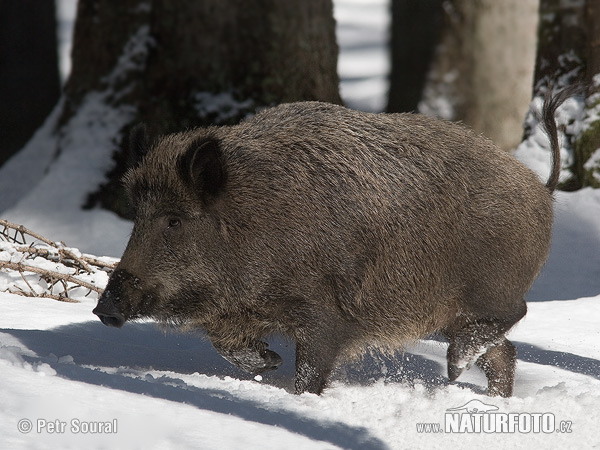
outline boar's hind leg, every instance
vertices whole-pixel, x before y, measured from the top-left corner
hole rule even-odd
[[[510,341],[504,338],[502,342],[489,348],[484,354],[479,357],[476,363],[484,372],[488,380],[488,396],[495,396],[510,397],[512,394],[517,353],[516,349]]]
[[[247,346],[233,349],[224,347],[213,342],[213,346],[222,357],[241,369],[252,374],[259,374],[270,370],[274,370],[282,364],[282,358],[275,352],[268,349],[268,344],[261,341],[253,341]]]
[[[459,327],[450,327],[443,332],[450,342],[447,355],[448,365],[448,375],[451,382],[455,381],[465,368],[470,367],[474,361],[484,372],[488,380],[488,395],[510,397],[512,393],[516,360],[516,350],[513,344],[504,337],[505,333],[526,313],[522,311],[509,320],[491,319],[485,319],[469,322]],[[523,310],[526,310],[523,301]]]

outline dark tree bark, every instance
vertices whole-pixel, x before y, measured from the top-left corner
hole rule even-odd
[[[570,178],[559,185],[562,190],[576,190],[587,186],[600,187],[600,118],[599,114],[600,96],[600,0],[587,0],[579,2],[563,2],[559,0],[540,0],[540,24],[538,30],[538,43],[533,92],[533,98],[542,97],[548,89],[558,90],[573,85],[581,86],[581,95],[576,107],[570,110],[573,117],[568,118],[565,123],[563,144],[571,153]],[[527,120],[531,125],[525,128],[524,139],[528,139],[533,133],[536,120]],[[532,111],[529,119],[533,117]]]
[[[58,100],[60,93],[60,84],[58,66],[55,6],[53,1],[19,0],[0,0],[0,165],[16,152],[21,149],[34,132],[41,124]]]
[[[585,58],[583,54],[585,50],[587,33],[585,23],[585,11],[584,2],[562,2],[558,0],[540,0],[539,11],[540,20],[538,28],[538,39],[534,79],[534,94],[547,87],[563,75],[569,74],[565,84],[570,84],[580,79],[583,68],[582,63]]]
[[[435,48],[438,43],[443,20],[442,0],[391,0],[391,70],[389,96],[387,112],[405,112],[416,111],[421,98],[427,75],[430,68]]]
[[[332,0],[260,0],[250,4],[243,0],[189,0],[183,1],[157,0],[141,3],[137,0],[122,0],[116,3],[105,0],[80,0],[75,28],[73,52],[73,69],[65,91],[66,103],[60,124],[65,124],[78,110],[86,94],[94,91],[111,92],[109,102],[117,109],[125,106],[135,108],[136,118],[123,126],[128,129],[134,122],[144,121],[157,134],[179,131],[191,127],[213,124],[235,123],[258,107],[290,101],[315,100],[340,103],[337,70],[337,47]],[[124,170],[124,156],[116,154],[116,168],[110,175],[110,182],[98,193],[91,196],[87,206],[101,205],[124,214],[119,179]]]
[[[318,100],[340,103],[336,70],[337,50],[331,0],[319,0],[283,2],[275,0],[254,1],[251,8],[242,0],[224,2],[219,0],[183,1],[156,0],[141,4],[136,0],[123,0],[117,4],[103,0],[80,0],[74,36],[73,69],[66,91],[69,100],[76,105],[85,92],[106,88],[106,75],[117,66],[126,43],[142,27],[146,27],[145,50],[138,57],[144,66],[133,78],[121,81],[134,85],[131,94],[123,99],[141,106],[140,119],[147,120],[161,132],[175,131],[199,123],[194,94],[202,92],[220,93],[229,92],[242,101],[252,99],[255,106],[298,100]]]
[[[416,111],[419,104],[435,48],[439,41],[440,31],[443,21],[442,0],[392,0],[392,35],[390,44],[391,48],[392,66],[387,112],[405,112]]]

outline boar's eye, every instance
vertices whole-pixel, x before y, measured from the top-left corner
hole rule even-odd
[[[181,219],[177,217],[172,217],[168,219],[168,228],[173,229],[177,228],[181,226]]]

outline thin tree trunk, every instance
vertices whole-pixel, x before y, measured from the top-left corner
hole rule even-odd
[[[0,165],[16,152],[22,148],[34,132],[41,124],[58,100],[60,93],[60,86],[58,66],[55,5],[53,1],[19,0],[0,0]]]
[[[537,0],[450,0],[444,2],[445,18],[441,40],[436,52],[420,109],[424,112],[463,122],[490,138],[505,150],[515,149],[522,135],[522,117],[527,108],[530,97],[529,87],[533,76],[532,70],[535,56],[535,32],[537,21]]]
[[[391,69],[389,95],[387,112],[405,112],[416,111],[424,89],[427,74],[430,68],[435,48],[438,43],[443,17],[442,0],[391,0],[392,25],[391,36]]]

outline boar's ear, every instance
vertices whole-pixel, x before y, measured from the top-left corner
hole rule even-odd
[[[145,124],[141,123],[134,126],[130,132],[129,141],[129,146],[128,159],[127,163],[129,168],[133,168],[139,165],[139,164],[148,151],[150,146],[147,128]]]
[[[179,161],[179,172],[184,182],[192,186],[197,193],[206,201],[216,196],[220,191],[225,181],[226,173],[223,163],[221,150],[219,141],[213,138],[202,138],[194,141],[189,147]]]

